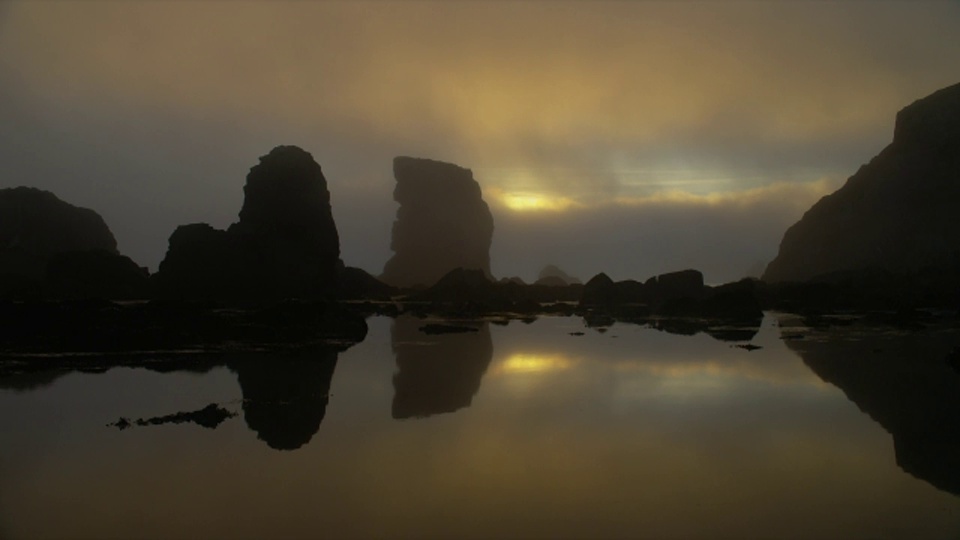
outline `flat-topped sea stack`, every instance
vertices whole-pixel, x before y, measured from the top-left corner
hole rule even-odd
[[[339,237],[332,214],[327,184],[320,167],[309,153],[295,146],[277,146],[249,171],[244,189],[245,199],[237,221],[224,232],[206,224],[191,224],[178,227],[170,238],[168,251],[157,275],[157,285],[160,296],[186,299],[251,300],[287,298],[316,298],[335,288],[340,261]]]
[[[493,232],[493,219],[488,206],[483,200],[480,187],[470,170],[453,164],[421,158],[396,157],[393,166],[396,183],[394,198],[400,205],[393,228],[391,245],[394,255],[386,264],[380,279],[387,284],[398,287],[429,287],[453,269],[459,268],[480,270],[490,276],[490,249]]]
[[[762,279],[768,283],[809,281],[839,273],[878,272],[901,275],[910,275],[933,268],[957,268],[960,259],[960,83],[941,90],[906,107],[897,114],[893,142],[859,170],[836,192],[821,199],[784,235],[778,255],[766,268]]]

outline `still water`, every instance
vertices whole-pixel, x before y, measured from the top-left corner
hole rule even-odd
[[[368,339],[346,351],[299,358],[230,358],[201,372],[115,368],[102,373],[55,373],[0,379],[0,538],[392,538],[396,537],[471,538],[957,538],[960,534],[960,377],[942,359],[960,340],[956,330],[819,332],[795,326],[781,315],[768,314],[748,351],[703,333],[687,336],[619,323],[600,333],[576,318],[546,317],[531,323],[483,324],[478,332],[429,336],[418,332],[421,320],[371,318]],[[147,418],[200,409],[213,402],[237,414],[212,430],[192,423],[116,428],[118,418]]]

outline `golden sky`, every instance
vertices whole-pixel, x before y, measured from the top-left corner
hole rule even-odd
[[[312,152],[329,177],[336,215],[365,217],[339,219],[346,262],[378,272],[386,257],[392,216],[390,158],[403,154],[448,160],[473,169],[500,224],[518,212],[563,215],[573,212],[601,219],[611,205],[641,213],[654,206],[692,216],[722,208],[731,223],[771,229],[768,238],[729,268],[713,272],[719,281],[773,255],[783,230],[829,188],[835,188],[890,140],[896,110],[958,79],[960,8],[955,2],[653,2],[464,1],[178,2],[9,1],[0,8],[0,96],[13,106],[0,113],[2,155],[9,168],[0,186],[32,184],[102,212],[127,253],[155,267],[172,227],[187,220],[229,224],[238,208],[243,174],[276,144],[297,144]],[[494,273],[531,275],[563,253],[538,253],[520,264],[507,257],[515,231],[498,229],[494,249]],[[780,204],[784,185],[793,191],[790,211],[776,211],[779,221],[750,223],[743,208]],[[623,277],[642,277],[654,267],[637,263],[614,270]],[[565,264],[581,273],[600,270],[569,259]],[[129,224],[135,216],[152,215],[151,226]],[[671,239],[696,246],[689,237]]]

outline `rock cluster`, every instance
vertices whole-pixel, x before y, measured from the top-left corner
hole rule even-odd
[[[459,268],[479,270],[490,276],[490,249],[493,231],[493,219],[487,204],[483,201],[480,187],[470,170],[445,162],[409,157],[396,157],[393,164],[396,183],[394,198],[400,205],[393,228],[391,245],[394,255],[387,261],[380,279],[387,284],[398,287],[428,287],[453,269]]]
[[[585,284],[580,301],[580,308],[596,310],[619,319],[640,319],[653,315],[684,317],[705,317],[744,320],[759,322],[763,315],[755,289],[755,281],[747,279],[714,287],[704,285],[702,273],[697,270],[689,269],[655,276],[642,283],[632,280],[615,282],[605,274],[599,274]]]
[[[960,83],[939,91],[904,108],[897,116],[893,142],[859,170],[836,192],[821,199],[783,237],[778,255],[766,268],[762,279],[770,283],[823,279],[840,272],[887,272],[909,276],[925,269],[952,266],[960,256],[960,220],[956,217],[960,203]]]
[[[339,238],[332,214],[327,184],[320,167],[309,153],[295,146],[277,146],[249,171],[244,189],[245,197],[238,221],[223,232],[203,223],[179,226],[170,237],[168,250],[155,279],[160,297],[186,299],[249,300],[284,298],[315,298],[330,292],[336,284],[338,272],[342,265],[339,258]]]

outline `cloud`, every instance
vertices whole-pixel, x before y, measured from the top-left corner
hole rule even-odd
[[[696,195],[677,191],[656,193],[650,196],[625,198],[599,205],[574,207],[562,212],[516,212],[501,204],[494,204],[495,227],[492,260],[494,274],[510,276],[517,275],[530,281],[545,264],[556,264],[573,275],[585,280],[602,271],[617,279],[645,279],[656,274],[688,268],[701,269],[710,284],[738,280],[759,264],[764,265],[775,256],[784,230],[800,218],[805,211],[824,195],[834,191],[841,183],[836,179],[822,179],[814,182],[783,182],[739,192]]]

